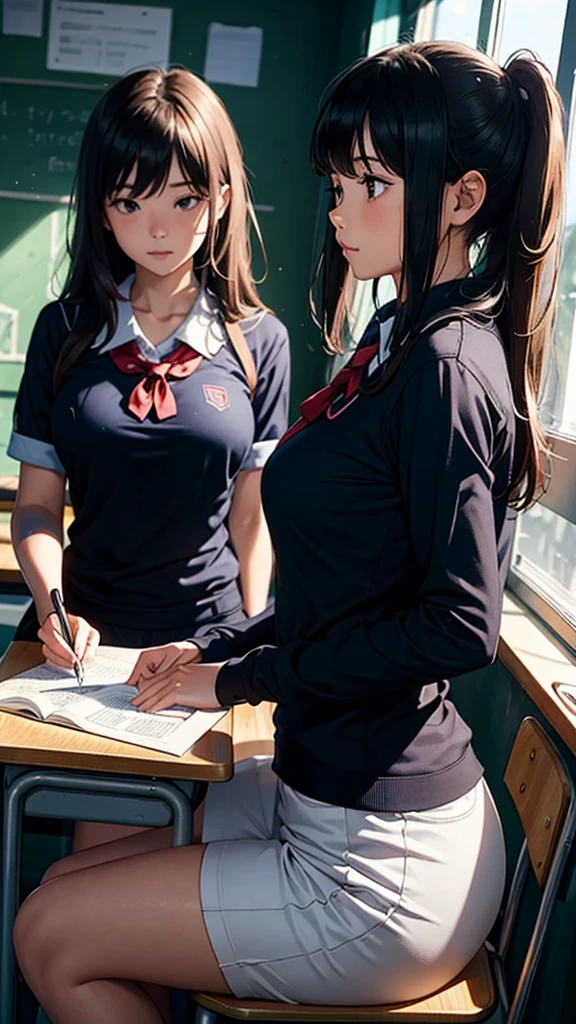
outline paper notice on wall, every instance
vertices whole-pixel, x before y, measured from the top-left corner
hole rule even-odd
[[[252,87],[258,87],[263,38],[263,30],[259,27],[245,27],[225,25],[220,23],[211,23],[209,27],[204,76],[207,81],[218,83]]]
[[[166,67],[169,61],[172,9],[68,0],[52,0],[48,45],[47,68],[51,70],[72,71],[115,76],[120,76],[138,68],[154,66]]]
[[[41,38],[42,34],[44,0],[3,0],[3,9],[2,30],[4,34]]]

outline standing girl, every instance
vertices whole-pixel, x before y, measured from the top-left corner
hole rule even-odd
[[[30,343],[8,452],[23,463],[12,524],[13,546],[35,602],[18,629],[15,639],[41,639],[47,659],[69,668],[76,657],[90,662],[99,642],[133,648],[181,640],[218,623],[231,623],[261,611],[266,606],[272,566],[271,543],[260,503],[261,469],[286,427],[289,382],[289,349],[286,329],[260,302],[251,273],[248,228],[253,214],[238,140],[224,105],[207,85],[186,70],[149,70],[127,76],[106,92],[89,119],[81,149],[75,189],[75,219],[69,276],[61,299],[42,309]],[[132,832],[132,827],[78,824],[74,849]],[[74,654],[64,640],[49,594],[62,587],[75,642]],[[74,512],[69,545],[63,552],[62,524],[66,479]]]
[[[271,549],[260,501],[260,471],[285,428],[288,391],[288,345],[286,329],[260,302],[251,273],[248,228],[253,215],[238,139],[224,106],[208,86],[186,70],[134,72],[106,91],[87,124],[77,171],[70,273],[60,301],[48,304],[40,314],[29,348],[8,452],[22,463],[19,489],[12,524],[16,555],[32,592],[45,654],[57,664],[70,666],[74,656],[63,640],[49,594],[62,583],[78,657],[90,660],[99,641],[131,648],[186,638],[214,623],[233,622],[264,609],[271,572]],[[62,517],[67,477],[75,517],[66,551],[62,550]],[[32,612],[17,636],[35,638],[38,622]]]
[[[278,560],[276,619],[217,630],[194,643],[143,653],[134,672],[138,707],[152,712],[176,701],[203,707],[267,700],[277,702],[274,765],[245,761],[231,783],[210,788],[205,807],[203,845],[168,850],[169,832],[142,835],[60,862],[20,910],[14,938],[22,972],[55,1023],[160,1024],[159,1004],[145,987],[150,982],[287,1001],[344,1004],[413,1000],[444,985],[470,961],[495,921],[504,888],[504,847],[499,819],[471,744],[471,733],[448,698],[448,678],[487,665],[494,659],[512,531],[509,504],[526,505],[535,495],[542,442],[535,406],[551,327],[562,193],[563,153],[561,105],[547,70],[530,57],[516,59],[504,70],[486,56],[454,43],[400,45],[359,62],[331,85],[316,124],[312,149],[315,168],[330,179],[334,197],[323,262],[321,321],[328,343],[338,347],[349,280],[394,275],[399,300],[379,311],[349,363],[328,387],[302,404],[302,418],[290,431],[264,473],[264,501]]]

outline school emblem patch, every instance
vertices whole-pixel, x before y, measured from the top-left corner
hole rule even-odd
[[[203,390],[206,402],[214,407],[220,412],[224,411],[230,407],[229,399],[227,389],[221,386],[203,384]]]

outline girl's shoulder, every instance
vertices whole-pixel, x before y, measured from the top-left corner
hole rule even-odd
[[[55,300],[42,307],[37,318],[34,330],[35,334],[55,336],[61,336],[63,341],[77,324],[82,308],[82,304],[78,302]]]
[[[257,366],[263,361],[278,358],[284,358],[289,349],[289,338],[288,331],[284,323],[274,314],[267,310],[257,310],[254,314],[240,321],[240,326]]]
[[[39,312],[32,334],[28,348],[29,356],[35,359],[44,358],[51,362],[56,359],[64,342],[77,322],[81,309],[81,304],[56,300],[45,305]]]
[[[507,356],[502,334],[493,318],[471,316],[454,312],[436,322],[424,327],[405,364],[404,384],[408,385],[427,367],[433,373],[431,364],[441,364],[453,380],[453,387],[465,394],[471,389],[477,389],[502,413],[508,416],[512,410],[512,397]]]

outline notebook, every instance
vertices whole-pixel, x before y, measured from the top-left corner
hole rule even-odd
[[[227,712],[224,708],[212,711],[197,710],[179,705],[151,714],[139,711],[129,703],[138,691],[125,683],[140,652],[136,651],[121,651],[122,656],[99,653],[93,663],[86,667],[85,685],[80,689],[74,674],[46,663],[17,675],[0,683],[0,710],[17,713],[40,720],[77,729],[112,739],[145,747],[180,757]]]

